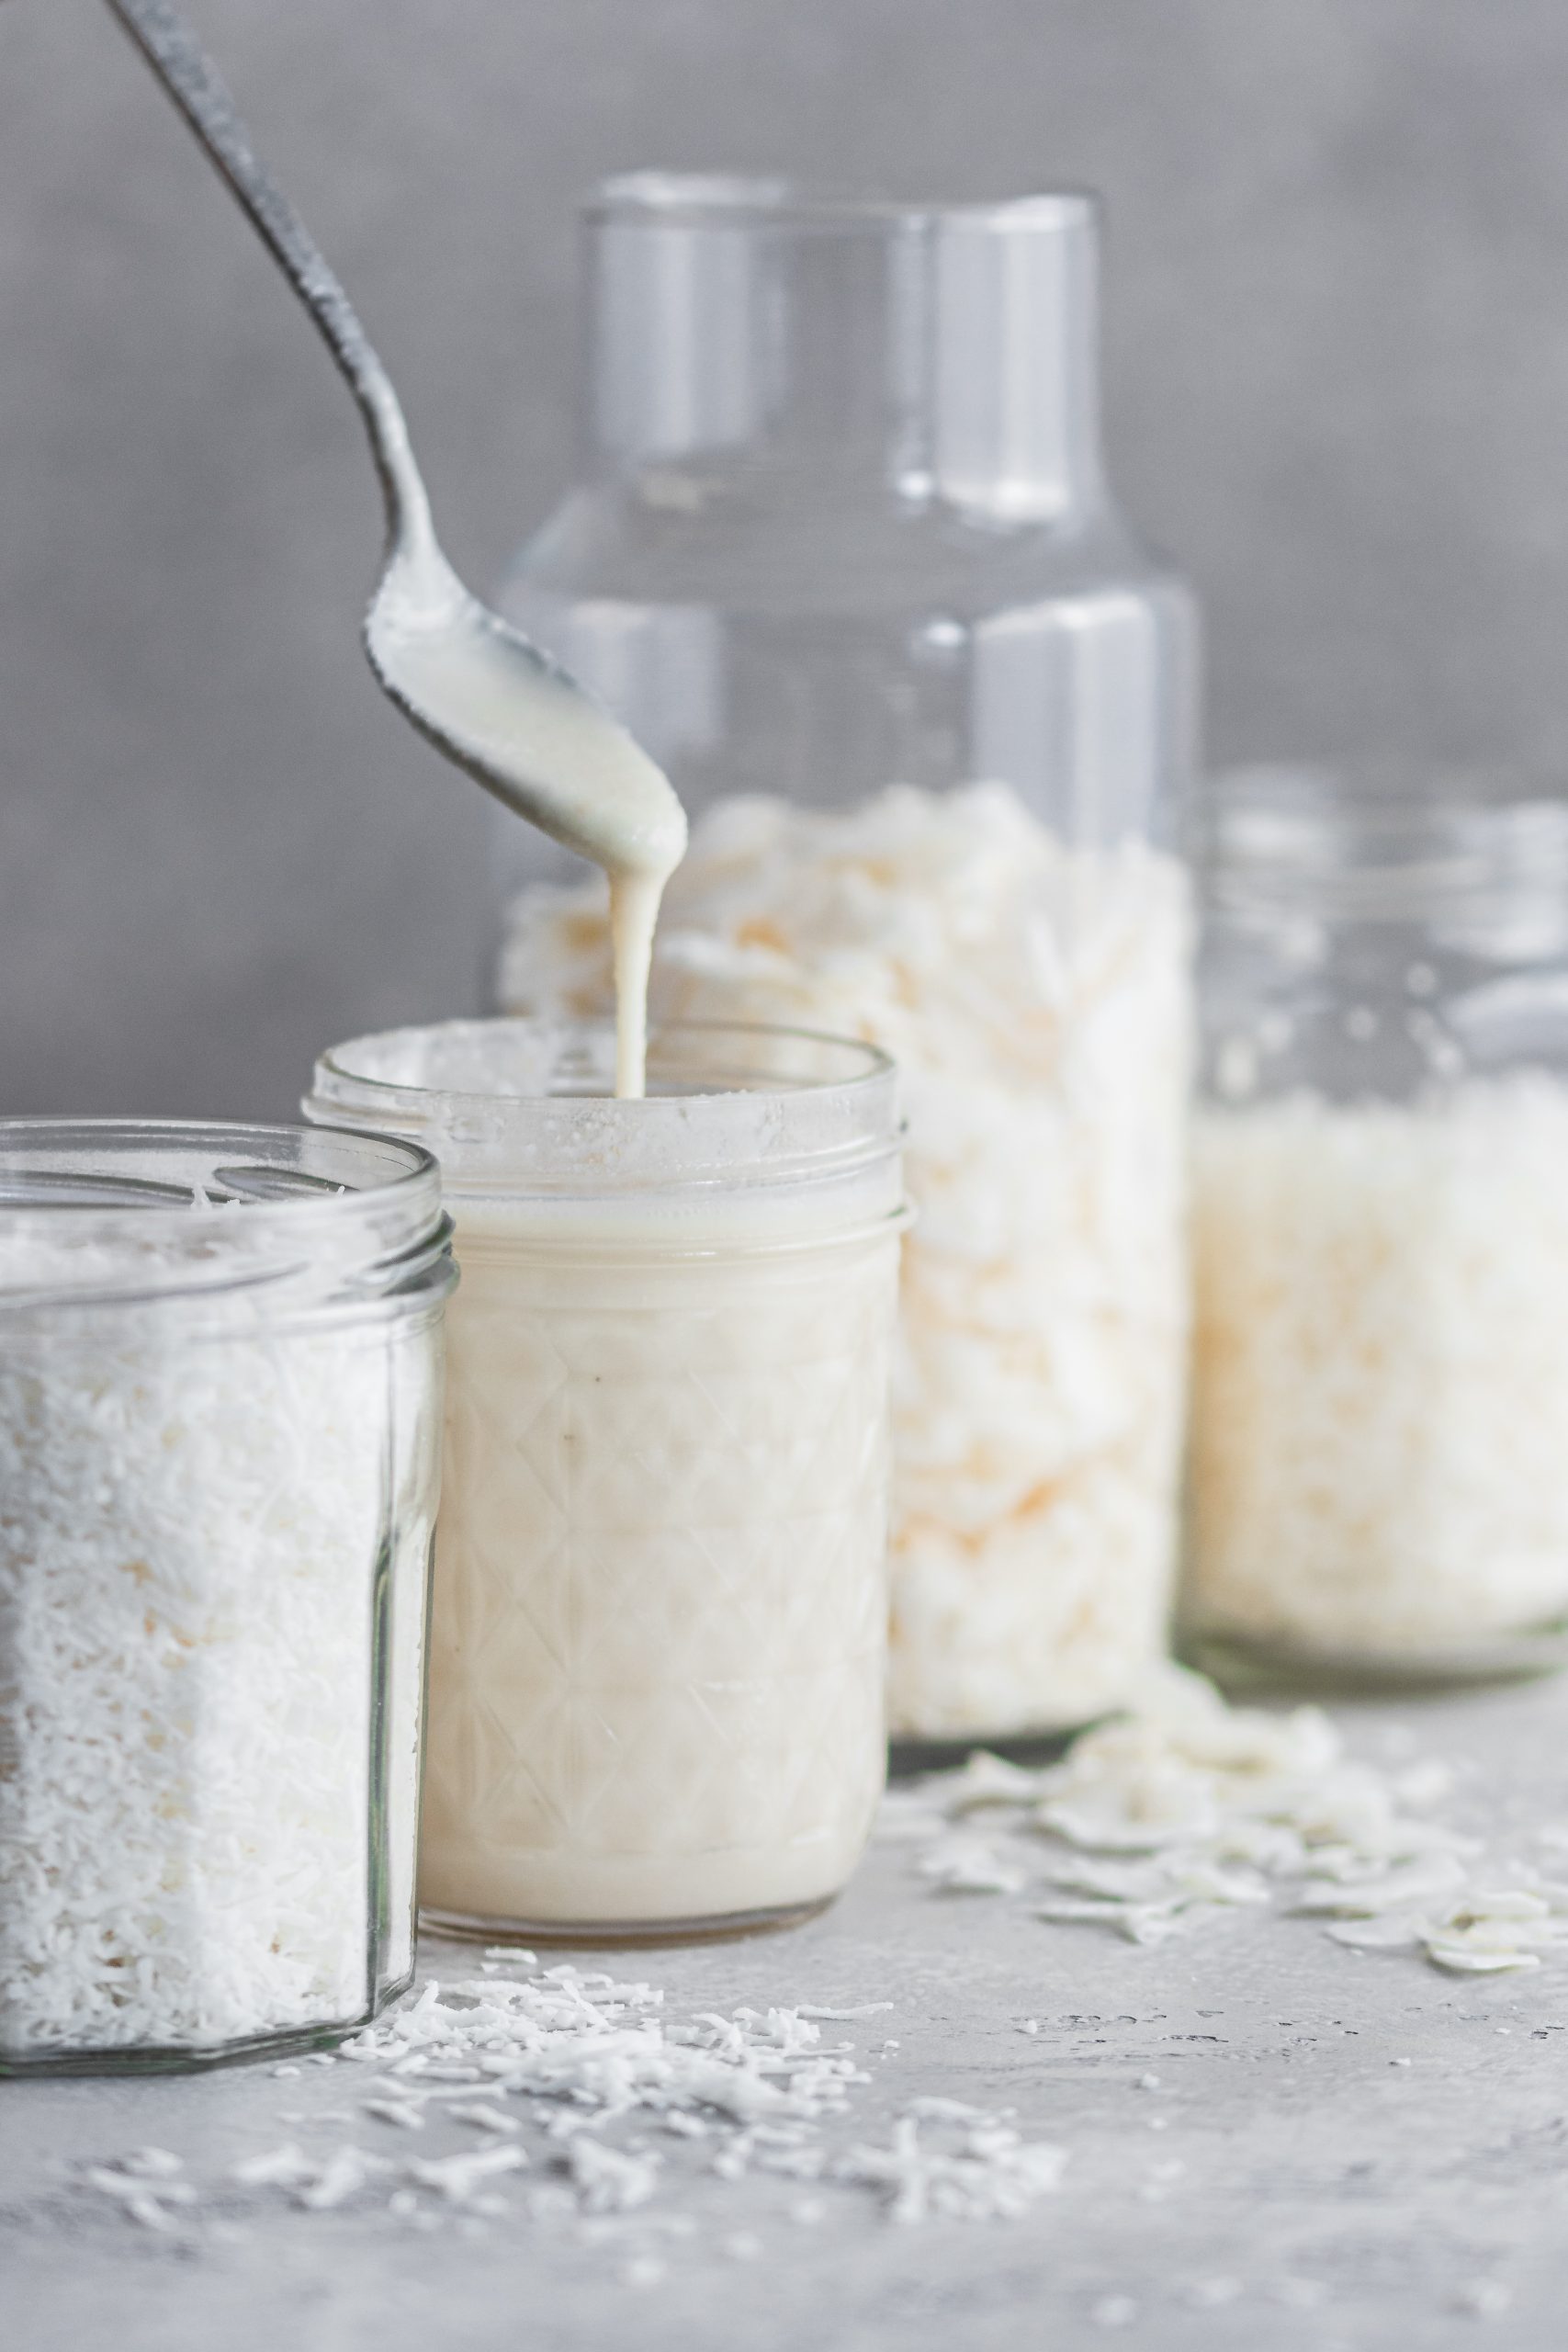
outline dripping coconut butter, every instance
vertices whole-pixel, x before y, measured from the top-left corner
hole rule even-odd
[[[559,843],[601,868],[608,883],[616,1008],[615,1093],[635,1099],[644,1093],[648,983],[654,933],[664,887],[684,854],[688,836],[685,814],[669,781],[632,738],[547,663],[523,665],[499,634],[481,627],[432,627],[429,617],[451,598],[445,561],[433,548],[427,568],[416,560],[408,562],[407,627],[387,622],[400,694],[412,713],[425,706],[457,715],[457,740],[491,788],[512,806],[532,808]],[[540,790],[540,776],[552,779],[547,796]]]

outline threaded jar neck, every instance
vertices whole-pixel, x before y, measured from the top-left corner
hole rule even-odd
[[[614,1027],[606,1022],[501,1017],[387,1032],[337,1045],[318,1061],[306,1116],[419,1139],[439,1155],[446,1198],[460,1219],[476,1203],[508,1204],[564,1241],[663,1238],[693,1250],[750,1238],[772,1248],[799,1238],[875,1229],[902,1219],[901,1126],[896,1070],[886,1056],[870,1045],[802,1030],[739,1023],[664,1023],[649,1030],[647,1097],[631,1100],[613,1096]]]
[[[1258,929],[1304,922],[1346,931],[1427,926],[1445,944],[1483,957],[1516,961],[1559,955],[1568,948],[1568,804],[1522,777],[1437,770],[1419,777],[1386,765],[1340,772],[1306,767],[1260,766],[1233,772],[1211,781],[1199,804],[1194,848],[1210,916]]]
[[[56,1310],[166,1309],[213,1326],[280,1326],[313,1316],[398,1312],[438,1300],[451,1285],[449,1235],[434,1159],[416,1143],[314,1127],[43,1118],[0,1120],[0,1329],[11,1334]]]

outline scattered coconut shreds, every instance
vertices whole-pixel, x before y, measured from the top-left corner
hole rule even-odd
[[[408,2178],[419,2185],[435,2190],[450,2204],[468,2204],[473,2200],[481,2185],[496,2176],[524,2168],[529,2161],[524,2150],[513,2144],[437,2159],[413,2160],[405,2168]]]
[[[315,2169],[297,2143],[288,2143],[279,2147],[243,2160],[231,2168],[231,2178],[243,2187],[284,2186],[296,2187],[312,2178]]]
[[[519,2120],[492,2106],[479,2104],[453,2104],[445,2110],[450,2120],[468,2124],[491,2133],[501,2135],[516,2133],[522,2129]]]
[[[312,2172],[311,2177],[297,2187],[297,2202],[307,2211],[318,2211],[333,2209],[357,2195],[373,2177],[383,2177],[393,2168],[388,2161],[348,2144],[330,2154]]]
[[[1138,1945],[1153,1945],[1236,1908],[1269,1907],[1317,1918],[1334,1941],[1359,1950],[1415,1950],[1444,1971],[1476,1973],[1539,1968],[1541,1952],[1568,1943],[1568,1888],[1524,1863],[1501,1881],[1475,1879],[1476,1842],[1421,1815],[1450,1790],[1454,1775],[1440,1760],[1406,1762],[1390,1773],[1348,1758],[1335,1725],[1315,1708],[1280,1713],[1230,1707],[1202,1679],[1168,1668],[1150,1682],[1136,1710],[1080,1736],[1059,1763],[1032,1770],[978,1751],[959,1769],[890,1791],[878,1834],[917,1847],[916,1871],[940,1893],[1025,1894],[1042,1920],[1104,1926]]]
[[[1025,2140],[1010,2118],[939,2096],[906,2101],[885,2146],[848,2141],[843,2129],[853,2094],[870,2082],[849,2042],[824,2041],[823,2026],[884,2014],[891,2003],[736,2009],[668,2019],[657,1988],[563,1964],[529,1974],[426,1984],[414,1998],[339,2050],[340,2061],[373,2069],[359,2112],[394,2129],[375,2145],[310,2149],[293,2139],[239,2160],[212,2189],[282,2198],[309,2213],[355,2204],[422,2231],[445,2226],[480,2235],[491,2220],[572,2225],[584,2239],[631,2232],[626,2280],[652,2286],[666,2268],[653,2240],[696,2234],[692,2216],[657,2209],[669,2182],[701,2171],[731,2182],[762,2175],[859,2199],[869,2190],[893,2220],[1008,2221],[1057,2185],[1066,2158],[1061,2148]],[[147,2148],[75,2176],[149,2230],[175,2231],[202,2199],[176,2154]],[[397,2132],[437,2121],[482,2135],[479,2145],[426,2156],[397,2151]],[[710,2245],[731,2260],[750,2260],[763,2243],[746,2230]],[[779,2215],[796,2222],[826,2218],[826,2199],[794,2196]]]
[[[955,2116],[947,2120],[946,2144],[934,2145],[920,2134],[928,2117],[910,2109],[895,2122],[888,2147],[852,2146],[832,2167],[831,2177],[874,2186],[885,2194],[893,2221],[902,2223],[922,2222],[933,2217],[972,2221],[1014,2219],[1027,2211],[1038,2199],[1058,2188],[1066,2161],[1066,2151],[1045,2143],[1030,2143],[998,2117],[962,2122]],[[955,2108],[958,2103],[931,2100],[914,2103],[917,2109]]]
[[[1027,1871],[1003,1861],[985,1841],[968,1837],[941,1838],[921,1858],[918,1867],[921,1875],[944,1891],[958,1894],[975,1893],[1009,1894],[1021,1893],[1027,1883]]]
[[[281,2198],[310,2214],[351,2206],[416,2230],[483,2236],[492,2222],[571,2228],[588,2245],[606,2236],[625,2249],[624,2280],[650,2289],[667,2273],[661,2241],[700,2236],[692,2216],[668,2210],[670,2191],[697,2175],[792,2184],[777,2218],[803,2226],[827,2219],[835,2190],[852,2200],[871,2193],[895,2222],[1015,2221],[1060,2185],[1066,2151],[1023,2136],[1013,2117],[930,2094],[906,2099],[882,2144],[846,2132],[854,2096],[872,2081],[849,2041],[824,2041],[824,2029],[884,2014],[887,2001],[665,2016],[662,1993],[649,1984],[509,1954],[513,1974],[491,1952],[480,1975],[434,1983],[317,2064],[361,2069],[358,2107],[293,2115],[313,2126],[365,2117],[375,2145],[308,2149],[293,2139],[243,2158],[203,2189],[176,2153],[152,2146],[69,2168],[67,2177],[146,2230],[172,2234],[201,2226],[204,2199]],[[1392,1775],[1347,1758],[1332,1724],[1313,1709],[1282,1715],[1229,1708],[1206,1683],[1171,1669],[1136,1711],[1081,1736],[1059,1763],[1032,1771],[984,1754],[886,1800],[894,1833],[928,1846],[916,1866],[935,1891],[1021,1896],[1044,1918],[1096,1922],[1147,1944],[1239,1907],[1292,1911],[1349,1948],[1414,1951],[1456,1974],[1531,1968],[1568,1938],[1568,1887],[1529,1864],[1508,1873],[1477,1864],[1475,1843],[1415,1811],[1445,1792],[1448,1776],[1407,1760]],[[414,2155],[399,2138],[435,2122],[477,2135],[458,2150]],[[763,2242],[746,2231],[700,2239],[714,2255],[748,2261]],[[1184,2168],[1177,2159],[1149,2169],[1137,2195],[1156,2202]],[[1109,2298],[1097,2324],[1128,2324],[1122,2299]],[[1218,2281],[1193,2290],[1219,2301]]]
[[[195,2204],[197,2193],[187,2182],[168,2177],[166,2169],[157,2168],[151,2175],[134,2154],[113,2165],[86,2165],[79,2175],[85,2186],[116,2201],[129,2217],[146,2228],[165,2233],[176,2227],[175,2209]],[[178,2159],[171,2159],[175,2171],[182,2169]]]
[[[567,2164],[584,2211],[590,2213],[615,2213],[629,2211],[650,2201],[658,2188],[658,2159],[632,2154],[585,2135],[578,2135],[571,2142]]]

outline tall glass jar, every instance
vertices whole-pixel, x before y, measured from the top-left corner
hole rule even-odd
[[[867,1038],[895,1054],[906,1085],[913,1203],[896,1398],[892,1715],[905,1737],[996,1737],[1075,1724],[1126,1698],[1166,1640],[1186,1340],[1182,1195],[1189,989],[1185,894],[1167,821],[1190,761],[1192,616],[1181,586],[1145,557],[1109,498],[1099,444],[1095,209],[1085,197],[1050,194],[992,206],[918,207],[818,201],[774,182],[640,176],[609,184],[587,215],[588,434],[580,481],[517,559],[503,590],[509,611],[599,690],[667,769],[695,820],[691,854],[670,889],[652,989],[666,1016],[789,1022]],[[610,983],[601,885],[553,876],[515,827],[497,849],[512,903],[499,994],[514,1011],[603,1012]]]
[[[1568,1645],[1568,804],[1484,781],[1261,770],[1220,780],[1206,807],[1202,1095],[1194,1158],[1196,1335],[1185,1623],[1201,1657],[1221,1669],[1260,1667],[1302,1679],[1465,1678],[1562,1663]]]
[[[454,1278],[434,1163],[422,1148],[378,1137],[269,1127],[0,1121],[0,2072],[189,2065],[330,2042],[366,2022],[411,1982],[426,1584],[437,1488],[442,1306]]]
[[[795,1032],[667,1026],[651,1034],[648,1100],[613,1100],[614,1036],[609,1025],[481,1022],[387,1033],[334,1048],[319,1062],[308,1113],[416,1135],[438,1152],[464,1278],[452,1315],[444,1507],[438,1538],[421,1891],[425,1916],[444,1929],[490,1939],[666,1941],[786,1924],[823,1906],[847,1881],[867,1837],[884,1776],[888,1359],[903,1211],[893,1071],[871,1048]]]

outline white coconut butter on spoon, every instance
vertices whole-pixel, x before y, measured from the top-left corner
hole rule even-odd
[[[558,841],[600,865],[608,876],[616,1012],[616,1094],[634,1097],[644,1093],[648,985],[654,932],[662,892],[687,843],[685,813],[665,776],[631,737],[530,643],[468,594],[429,536],[421,547],[399,538],[366,621],[365,639],[372,665],[386,692],[437,748]]]
[[[108,0],[242,204],[321,332],[361,409],[382,486],[388,519],[387,560],[363,631],[370,662],[382,688],[431,742],[517,813],[607,874],[615,957],[617,1095],[640,1096],[644,1092],[647,986],[654,928],[664,885],[685,851],[686,818],[668,780],[637,744],[560,667],[468,592],[441,551],[397,394],[346,298],[301,221],[259,163],[225,88],[183,19],[163,0]]]

